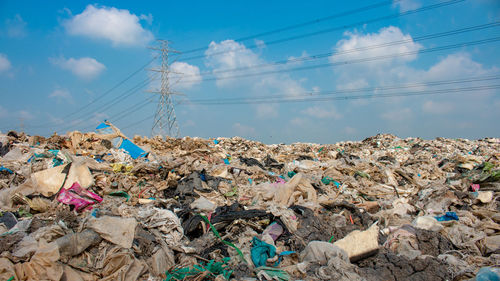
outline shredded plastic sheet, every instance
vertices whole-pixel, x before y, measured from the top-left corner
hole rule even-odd
[[[232,243],[228,241],[223,240],[218,232],[215,228],[211,223],[207,217],[203,215],[199,215],[203,218],[204,221],[208,223],[211,229],[215,236],[219,238],[225,244],[234,248],[237,252],[241,258],[245,263],[248,263],[245,258],[243,254],[239,248]]]
[[[167,277],[164,281],[185,280],[187,278],[192,277],[199,276],[204,274],[207,278],[210,277],[215,277],[221,274],[228,281],[233,271],[228,265],[230,258],[223,258],[221,262],[215,262],[215,260],[211,260],[208,262],[201,262],[191,267],[174,268],[170,272],[166,272]]]
[[[278,268],[263,266],[259,267],[258,267],[254,270],[257,272],[257,276],[260,278],[264,277],[267,280],[271,280],[286,281],[291,280],[291,278],[287,272]]]

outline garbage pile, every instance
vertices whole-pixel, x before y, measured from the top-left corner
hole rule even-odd
[[[129,139],[110,123],[106,121],[91,133],[71,132],[64,136],[54,135],[48,138],[12,132],[0,136],[0,280],[498,280],[500,273],[500,139],[489,138],[480,140],[400,138],[382,134],[357,142],[343,142],[327,145],[304,143],[266,145],[237,137],[208,139],[186,137],[181,139],[136,137]]]

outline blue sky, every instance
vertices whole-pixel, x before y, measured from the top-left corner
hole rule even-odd
[[[82,1],[0,1],[0,131],[23,129],[30,134],[49,135],[73,130],[92,131],[101,120],[108,119],[129,135],[150,135],[158,95],[147,91],[158,89],[159,81],[144,69],[159,67],[157,60],[144,67],[155,55],[149,46],[156,46],[155,39],[170,39],[172,48],[182,53],[171,57],[172,81],[174,90],[182,94],[174,97],[176,115],[182,136],[219,137],[240,136],[269,143],[311,142],[330,143],[345,140],[358,140],[380,133],[391,133],[399,136],[467,138],[500,137],[500,73],[499,40],[500,2],[494,0],[436,1],[404,0],[400,1],[196,1],[106,1],[86,3]],[[424,9],[439,3],[449,3],[440,7]],[[119,83],[136,71],[131,78]]]

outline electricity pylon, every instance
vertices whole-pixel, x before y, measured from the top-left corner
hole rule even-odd
[[[160,72],[161,76],[161,84],[160,89],[151,92],[159,94],[159,99],[151,133],[152,137],[158,136],[162,137],[169,136],[177,138],[180,134],[179,128],[177,123],[175,111],[173,103],[172,95],[177,94],[171,91],[170,74],[173,73],[170,69],[169,60],[169,54],[178,52],[169,48],[169,41],[165,40],[157,40],[160,46],[156,48],[152,47],[151,49],[160,52],[161,67],[156,69],[151,69],[149,71]]]

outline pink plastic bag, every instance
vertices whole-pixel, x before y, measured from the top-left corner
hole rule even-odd
[[[283,234],[284,229],[283,228],[283,227],[275,222],[274,222],[267,226],[267,227],[263,232],[263,234],[268,234],[271,236],[274,241],[276,241],[281,234]]]
[[[92,209],[92,205],[96,203],[96,201],[100,203],[103,199],[98,195],[90,191],[81,188],[81,187],[76,181],[70,188],[66,189],[62,188],[59,193],[57,200],[62,203],[75,206],[75,209],[80,212],[81,211],[88,209],[88,210]]]

